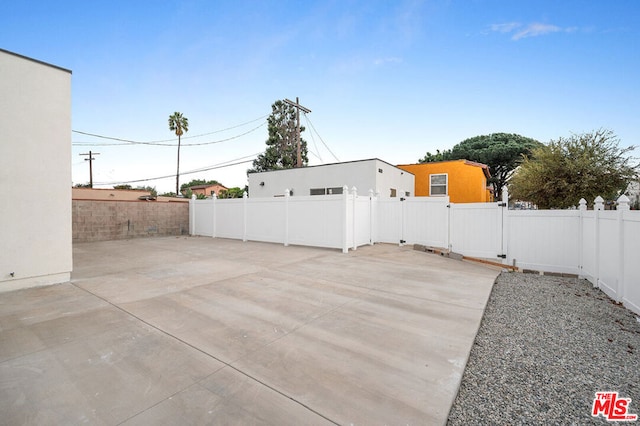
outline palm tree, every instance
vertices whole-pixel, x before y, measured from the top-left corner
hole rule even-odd
[[[183,132],[188,132],[188,118],[184,117],[182,113],[178,112],[174,112],[174,114],[170,115],[168,121],[170,131],[174,131],[176,136],[178,136],[178,144],[177,163],[176,186],[176,196],[180,195],[179,188],[179,176],[180,154],[181,136],[185,133]]]

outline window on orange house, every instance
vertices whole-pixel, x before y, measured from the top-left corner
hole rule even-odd
[[[430,177],[430,196],[448,195],[448,174],[431,174]]]

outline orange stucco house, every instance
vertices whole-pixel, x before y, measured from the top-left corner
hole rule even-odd
[[[487,187],[487,181],[490,177],[488,166],[483,164],[462,159],[458,160],[402,165],[396,166],[415,175],[415,196],[443,196],[448,195],[452,203],[489,202],[493,202],[492,190]]]

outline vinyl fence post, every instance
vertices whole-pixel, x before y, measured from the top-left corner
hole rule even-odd
[[[217,197],[216,193],[213,193],[212,196],[212,238],[216,238],[216,215]]]
[[[342,227],[343,236],[342,234],[342,249],[343,253],[348,253],[348,207],[349,209],[348,202],[348,188],[346,184],[343,187],[342,199],[343,203],[342,210],[343,214]]]
[[[380,202],[380,194],[381,194],[379,190],[375,190],[375,212],[374,210],[376,220],[375,229],[374,228],[375,234],[375,242],[378,242],[379,236],[379,228],[378,221],[377,221],[380,205],[379,200]]]
[[[399,206],[400,214],[400,223],[399,232],[398,247],[402,247],[404,239],[405,239],[405,219],[406,221],[404,206],[401,199],[399,198],[392,197],[393,202],[397,202]]]
[[[375,204],[376,200],[374,200],[374,192],[372,188],[369,191],[369,245],[373,245],[375,237],[374,238],[375,222]]]
[[[247,192],[243,192],[243,242],[247,242],[247,210],[248,202],[247,204],[248,196]]]
[[[196,196],[194,193],[189,201],[189,210],[190,214],[189,227],[189,233],[191,236],[195,235],[195,230],[196,226],[195,225],[196,217],[195,206],[196,200]]]
[[[625,212],[630,210],[629,199],[626,195],[622,194],[617,201],[617,208],[618,218],[617,216],[619,246],[618,247],[618,262],[616,298],[616,302],[620,302],[624,299],[625,293],[625,283],[624,276],[625,264],[624,260],[625,250],[625,245],[624,220]]]
[[[447,194],[446,199],[447,205],[446,203],[447,213],[446,218],[447,240],[446,242],[448,251],[451,252],[453,251],[453,247],[452,243],[453,239],[452,235],[454,230],[453,229],[452,219],[453,213],[453,203],[450,202],[450,198]]]
[[[502,193],[502,202],[506,205],[502,209],[502,240],[501,244],[502,246],[501,255],[506,255],[506,257],[502,259],[502,264],[509,264],[510,260],[508,254],[509,256],[509,242],[510,226],[509,199],[508,188],[504,186]]]
[[[579,214],[579,239],[578,243],[579,249],[579,267],[578,265],[579,273],[579,278],[584,278],[583,272],[584,266],[584,213],[587,209],[587,201],[582,197],[579,202],[579,208],[578,206]]]
[[[594,202],[594,223],[595,229],[594,233],[595,237],[594,252],[594,259],[595,263],[594,268],[594,287],[599,287],[599,281],[600,259],[599,252],[600,254],[600,214],[599,212],[603,210],[604,206],[604,200],[601,196],[597,196]]]
[[[352,188],[352,245],[353,251],[357,250],[357,234],[356,236],[357,228],[357,221],[358,219],[356,214],[357,208],[356,210],[357,202],[357,189],[354,185]]]
[[[289,244],[289,207],[290,191],[287,187],[287,189],[285,189],[284,200],[284,222],[285,220],[284,229],[284,246],[288,246]]]

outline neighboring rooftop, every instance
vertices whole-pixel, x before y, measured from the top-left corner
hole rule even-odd
[[[388,165],[392,167],[397,167],[397,165],[394,165],[378,158],[370,158],[368,159],[356,160],[323,164],[319,165],[315,165],[305,166],[301,168],[317,168],[330,166],[341,165],[352,163],[366,162],[373,161],[379,161]],[[278,172],[284,170],[292,170],[290,169],[277,169],[273,170],[258,172],[253,173],[265,173]],[[411,174],[411,172],[406,172]],[[297,168],[292,168],[295,169]]]
[[[468,165],[482,168],[485,175],[488,180],[491,177],[488,165],[481,163],[468,160],[464,159],[460,159],[456,160],[447,160],[431,162],[421,163],[414,163],[397,165],[400,166],[418,165],[441,164],[459,162],[463,162]]]
[[[164,197],[160,196],[156,197],[152,197],[151,192],[147,190],[130,189],[115,189],[93,188],[73,188],[72,189],[72,200],[115,201],[151,201],[153,200],[161,202],[188,202],[188,199],[175,197]]]

